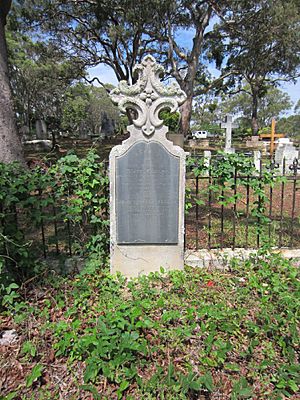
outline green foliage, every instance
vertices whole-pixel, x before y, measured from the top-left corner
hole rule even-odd
[[[23,343],[21,352],[23,353],[21,354],[27,355],[33,358],[35,357],[37,353],[37,349],[35,345],[32,341],[27,341]]]
[[[85,254],[94,255],[105,264],[108,251],[108,178],[104,164],[99,162],[99,157],[93,152],[89,152],[85,159],[80,159],[75,155],[68,155],[46,170],[40,168],[30,171],[23,168],[17,164],[6,165],[0,164],[0,238],[0,293],[3,297],[2,305],[10,305],[17,296],[13,282],[19,283],[41,271],[38,260],[41,255],[40,250],[33,241],[25,240],[24,231],[28,232],[27,221],[33,232],[39,232],[41,225],[53,224],[53,218],[69,225],[73,232],[79,231],[80,235],[73,242],[74,251],[78,254]],[[18,220],[18,210],[22,210],[22,221]],[[54,205],[56,209],[55,217],[53,213]]]
[[[226,66],[222,72],[234,70],[235,75],[229,75],[227,82],[227,90],[234,86],[234,91],[239,90],[243,79],[248,83],[249,87],[247,93],[250,97],[251,104],[252,130],[253,134],[257,134],[258,125],[257,121],[259,100],[263,102],[271,85],[275,88],[271,90],[276,91],[276,86],[280,80],[293,80],[298,75],[299,63],[299,9],[297,1],[293,0],[286,1],[283,5],[281,0],[259,2],[255,1],[233,1],[226,8],[227,13],[224,12],[222,20],[214,26],[214,32],[210,37],[211,47],[210,58],[215,60],[220,68],[226,58]],[[272,98],[270,103],[275,112],[280,111],[284,99],[273,97],[279,105],[279,110]]]
[[[162,111],[161,110],[159,117],[164,121],[164,125],[166,125],[169,129],[170,132],[177,132],[180,115],[178,112],[172,113],[166,110]]]
[[[243,376],[241,379],[234,383],[231,398],[233,400],[245,399],[252,398],[253,392],[247,381]]]
[[[299,114],[297,115],[291,115],[287,117],[283,118],[280,119],[276,125],[276,130],[281,133],[283,133],[296,140],[300,141],[300,116]]]
[[[114,106],[108,95],[107,90],[112,89],[113,85],[108,85],[104,88],[90,86],[80,83],[71,87],[66,91],[62,113],[62,128],[73,135],[80,133],[98,135],[106,121],[110,120],[115,129],[119,129],[120,121],[120,117],[119,112],[116,106]]]
[[[17,299],[19,298],[19,294],[13,289],[17,289],[20,287],[15,283],[14,282],[10,283],[7,287],[5,284],[5,279],[3,283],[1,279],[0,281],[0,293],[2,293],[3,298],[2,296],[1,305],[4,306],[8,306],[8,305],[12,306]],[[1,269],[0,271],[0,279],[1,277]]]
[[[48,127],[52,132],[61,129],[62,108],[65,101],[65,95],[67,90],[73,82],[85,75],[84,68],[82,62],[76,58],[70,59],[58,46],[53,43],[45,43],[44,41],[30,38],[27,30],[22,34],[12,23],[8,25],[7,34],[7,40],[8,48],[10,80],[13,92],[17,118],[19,126],[27,126],[32,134],[34,127],[34,122],[38,119],[43,119],[47,121]]]
[[[264,95],[259,98],[257,106],[259,128],[268,127],[270,132],[270,128],[272,117],[277,119],[288,110],[290,109],[292,105],[291,100],[287,93],[275,87],[270,86],[265,89]],[[242,115],[236,120],[239,124],[239,128],[234,130],[234,136],[241,135],[245,133],[251,133],[246,131],[251,128],[252,110],[252,103],[251,90],[249,84],[245,84],[241,88],[240,92],[224,100],[219,106],[222,111],[223,115],[227,113],[237,115]]]
[[[154,273],[127,281],[121,276],[111,276],[106,271],[86,270],[72,281],[63,279],[47,283],[52,291],[41,302],[32,296],[31,304],[16,303],[14,316],[15,322],[25,335],[28,318],[35,318],[39,336],[24,341],[20,355],[23,364],[39,358],[38,363],[20,386],[21,394],[28,386],[37,397],[46,398],[47,388],[37,384],[50,362],[47,353],[50,345],[55,351],[56,364],[67,362],[68,371],[76,371],[76,380],[84,378],[85,382],[79,389],[89,392],[96,398],[144,398],[153,400],[159,398],[185,400],[202,396],[217,395],[233,399],[273,399],[299,395],[299,367],[297,363],[300,286],[299,269],[278,254],[270,254],[263,252],[245,261],[234,259],[231,264],[231,272],[207,271],[203,269],[187,268],[183,271]],[[62,389],[52,384],[53,397]],[[49,302],[49,314],[41,313]],[[73,385],[73,392],[79,397],[77,390]],[[27,314],[26,320],[18,317]]]
[[[27,376],[26,381],[26,385],[27,387],[31,387],[35,381],[39,379],[42,375],[43,371],[43,366],[40,364],[36,364],[33,368],[30,374]]]

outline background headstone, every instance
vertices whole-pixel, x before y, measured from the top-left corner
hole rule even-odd
[[[286,172],[284,173],[288,174],[292,172],[291,171],[289,167],[293,164],[294,159],[298,159],[299,157],[299,152],[293,144],[292,142],[283,141],[278,143],[275,153],[275,162],[279,164],[279,169],[280,173]]]
[[[182,149],[184,146],[184,138],[183,134],[179,134],[169,133],[167,135],[168,140],[170,140],[173,144],[181,147]]]
[[[227,153],[234,153],[236,149],[232,148],[232,129],[238,127],[238,125],[232,121],[232,116],[228,114],[227,114],[225,118],[225,122],[224,122],[220,124],[221,128],[225,129],[225,145],[224,152]]]
[[[114,103],[118,104],[121,111],[125,113],[128,108],[136,110],[137,116],[127,130],[131,136],[120,145],[114,147],[110,154],[110,185],[111,269],[112,274],[119,271],[126,276],[135,277],[141,274],[157,271],[162,267],[166,270],[183,268],[184,260],[184,205],[185,183],[185,152],[166,138],[168,129],[159,118],[159,114],[162,109],[169,108],[174,113],[185,100],[185,93],[175,84],[168,87],[160,82],[160,78],[163,68],[157,64],[152,56],[146,56],[140,65],[136,67],[139,77],[137,83],[130,87],[126,82],[120,82],[119,86],[111,92],[111,97]]]
[[[36,138],[39,139],[44,140],[48,139],[47,128],[46,122],[44,120],[38,119],[35,124],[36,132]]]
[[[24,125],[19,128],[19,132],[22,142],[24,142],[28,140],[30,140],[30,129],[28,125]]]
[[[253,160],[255,169],[259,172],[260,172],[261,160],[261,151],[259,150],[254,150],[253,155]]]
[[[204,152],[204,166],[208,169],[210,165],[211,159],[211,151],[207,150],[205,151]],[[205,174],[208,175],[208,171],[206,171]]]
[[[115,133],[115,124],[113,119],[109,117],[106,113],[103,113],[101,129],[101,137],[108,138],[114,135]]]
[[[26,141],[23,143],[26,149],[28,149],[28,151],[40,152],[41,151],[50,151],[52,148],[52,141],[48,140],[34,139],[36,140],[32,140]]]

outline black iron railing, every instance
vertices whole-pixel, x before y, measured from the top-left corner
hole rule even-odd
[[[240,248],[258,248],[266,244],[275,247],[300,248],[300,163],[295,159],[292,165],[286,165],[284,160],[281,173],[276,172],[277,165],[273,164],[275,180],[267,184],[264,176],[262,161],[258,172],[254,175],[240,175],[238,170],[234,170],[229,184],[220,183],[220,176],[214,176],[212,170],[208,169],[205,175],[194,176],[188,172],[186,182],[189,189],[189,195],[187,201],[189,205],[185,218],[185,243],[187,249]],[[219,190],[215,189],[219,186]]]
[[[277,174],[278,178],[275,183],[265,184],[262,166],[256,175],[240,175],[238,170],[234,170],[230,184],[219,185],[219,176],[214,176],[210,168],[205,175],[194,176],[188,170],[186,180],[189,191],[187,202],[190,206],[185,217],[185,245],[186,249],[241,248],[258,248],[266,244],[277,247],[300,248],[300,176],[299,163],[295,161],[291,166],[283,166],[282,175]],[[95,233],[94,228],[82,214],[82,220],[75,222],[62,213],[64,202],[63,198],[58,201],[55,197],[55,188],[43,190],[39,190],[31,194],[45,200],[46,205],[42,207],[43,201],[39,201],[38,220],[35,209],[35,221],[32,220],[32,214],[30,208],[24,209],[16,204],[8,209],[0,203],[0,231],[9,238],[14,237],[16,232],[22,236],[22,243],[31,243],[32,252],[43,257],[63,255],[71,256],[79,252]],[[100,214],[105,221],[109,219],[108,201]],[[0,253],[9,257],[9,245],[4,241]],[[253,189],[254,179],[259,187],[262,182],[261,192]],[[110,194],[106,193],[107,199]]]

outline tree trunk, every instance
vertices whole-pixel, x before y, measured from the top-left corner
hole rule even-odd
[[[252,88],[252,110],[251,121],[252,135],[255,136],[258,134],[259,127],[258,122],[257,111],[258,113],[258,94],[256,90]]]
[[[186,101],[184,102],[180,108],[181,118],[180,116],[179,127],[179,133],[184,134],[182,135],[187,136],[189,132],[190,128],[190,124],[192,112],[192,104],[193,96],[191,93],[189,96],[188,94]]]
[[[203,38],[204,32],[209,23],[210,18],[212,13],[212,8],[209,6],[202,14],[198,15],[198,21],[196,24],[196,29],[195,34],[193,40],[193,44],[192,49],[188,57],[186,57],[187,63],[187,72],[183,80],[181,76],[178,67],[173,58],[173,68],[175,72],[174,76],[181,88],[186,94],[187,98],[184,104],[180,107],[181,113],[181,117],[179,125],[179,133],[183,134],[183,136],[187,136],[189,132],[190,128],[190,124],[192,113],[192,106],[194,91],[195,80],[196,76],[199,66],[199,58],[202,50]]]
[[[4,5],[0,9],[0,162],[9,163],[14,161],[18,161],[25,165],[21,142],[17,132],[17,129],[13,104],[12,93],[9,80],[8,71],[8,67],[7,52],[5,36],[5,20],[6,14],[4,14],[5,5],[9,10],[7,3],[10,3],[4,1]]]

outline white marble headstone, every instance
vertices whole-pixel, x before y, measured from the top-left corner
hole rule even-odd
[[[227,114],[225,118],[225,122],[221,123],[221,128],[225,129],[225,145],[224,152],[227,153],[234,153],[235,151],[234,147],[233,149],[232,146],[232,129],[236,128],[239,126],[237,124],[233,122],[232,117],[230,114]]]
[[[206,169],[205,174],[206,175],[210,174],[209,173],[208,169],[209,169],[211,161],[211,151],[207,150],[205,150],[203,154],[204,160],[204,165]]]
[[[291,173],[291,169],[289,167],[293,165],[294,160],[299,158],[299,152],[293,144],[294,143],[290,141],[288,141],[283,142],[279,142],[276,149],[275,154],[275,162],[279,164],[279,169],[280,173],[284,173],[287,174]]]
[[[259,172],[260,172],[261,166],[261,151],[259,150],[254,150],[253,155],[253,160],[255,169]]]
[[[128,277],[134,277],[154,271],[159,271],[162,266],[166,270],[183,268],[184,258],[184,205],[185,183],[185,152],[166,138],[167,128],[159,117],[160,111],[167,108],[174,112],[186,100],[186,96],[176,83],[166,87],[160,80],[164,70],[155,60],[152,56],[146,56],[136,68],[138,79],[134,85],[130,86],[123,81],[110,94],[113,101],[124,114],[129,108],[135,112],[136,117],[127,129],[131,136],[120,145],[114,147],[110,154],[110,239],[111,247],[110,260],[112,273],[119,272]]]

